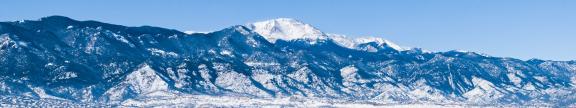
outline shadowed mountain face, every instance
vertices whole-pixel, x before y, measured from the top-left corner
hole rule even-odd
[[[576,101],[576,61],[558,61],[530,60],[526,61],[510,58],[493,57],[475,53],[454,51],[444,52],[425,52],[419,49],[401,50],[395,45],[387,41],[379,41],[345,44],[336,37],[322,33],[307,24],[288,19],[282,19],[290,22],[275,22],[284,25],[299,25],[288,27],[266,26],[263,22],[248,26],[235,26],[209,33],[186,34],[175,30],[147,26],[139,27],[128,27],[92,21],[78,21],[60,16],[51,16],[35,21],[0,22],[0,95],[5,96],[41,99],[58,99],[79,102],[99,102],[117,104],[126,100],[170,96],[177,94],[242,96],[261,98],[272,97],[315,97],[331,99],[374,100],[392,103],[416,103],[421,102],[444,103],[456,102],[481,105],[508,104],[574,105]],[[294,29],[302,32],[313,31],[313,36],[306,33],[297,33],[301,37],[281,37],[295,32],[285,32]],[[261,35],[263,32],[274,36]],[[297,28],[303,26],[307,28]]]

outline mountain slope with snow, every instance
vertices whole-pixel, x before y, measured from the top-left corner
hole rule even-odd
[[[245,25],[255,32],[259,33],[260,35],[265,36],[266,39],[271,42],[274,43],[279,39],[283,40],[306,39],[315,41],[318,40],[326,39],[327,38],[325,34],[319,30],[312,26],[308,24],[306,24],[297,20],[288,18],[280,18],[271,20],[269,20]]]
[[[30,20],[15,22],[0,22],[0,103],[20,106],[20,102],[88,105],[135,106],[198,106],[202,105],[221,106],[251,106],[255,105],[306,106],[312,103],[326,103],[318,106],[342,104],[346,105],[363,104],[380,106],[393,105],[413,105],[502,106],[521,106],[562,107],[575,106],[576,100],[576,61],[522,60],[487,56],[473,52],[450,51],[446,52],[424,52],[419,49],[404,49],[386,40],[377,38],[353,38],[323,33],[309,25],[293,20],[282,21],[270,20],[255,27],[239,25],[208,33],[195,33],[189,34],[174,30],[150,26],[130,27],[93,21],[79,21],[61,16],[50,16],[35,21]]]
[[[276,19],[270,20],[265,21],[257,22],[245,25],[250,29],[266,38],[269,42],[274,43],[278,40],[283,40],[287,41],[300,39],[305,40],[311,41],[311,43],[315,43],[316,41],[320,41],[329,39],[335,42],[344,47],[355,49],[369,50],[373,52],[379,48],[388,47],[398,51],[402,51],[407,50],[392,42],[378,37],[367,37],[351,38],[343,35],[333,34],[327,34],[323,32],[309,24],[304,23],[298,20],[287,18],[280,18]],[[376,46],[368,46],[372,48],[362,48],[360,44],[366,44],[368,43],[374,43]]]

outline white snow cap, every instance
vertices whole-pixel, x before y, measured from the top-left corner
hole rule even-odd
[[[341,46],[352,49],[357,49],[356,46],[360,44],[375,42],[379,45],[386,45],[396,50],[401,51],[407,50],[389,41],[382,38],[376,37],[367,37],[351,38],[343,35],[333,34],[326,34],[318,29],[309,24],[306,24],[298,20],[293,19],[289,18],[280,18],[276,19],[268,20],[245,25],[253,31],[263,36],[271,43],[275,43],[277,39],[287,40],[302,39],[306,39],[314,41],[319,40],[330,39],[334,41]]]
[[[246,26],[255,32],[263,36],[265,36],[266,39],[272,43],[274,43],[279,39],[285,40],[302,39],[308,39],[312,40],[325,39],[327,38],[326,35],[319,30],[312,26],[308,24],[303,23],[297,20],[289,18],[280,18],[276,19],[270,20],[248,24]]]
[[[405,48],[401,47],[398,45],[390,41],[383,38],[375,37],[361,37],[354,39],[356,42],[357,43],[366,43],[375,42],[379,45],[386,45],[394,49],[400,51],[402,51],[407,50]]]
[[[394,49],[398,51],[404,51],[409,49],[410,48],[405,48],[398,45],[390,41],[383,38],[370,36],[365,37],[361,37],[351,38],[344,35],[332,34],[328,34],[329,38],[331,39],[341,46],[352,49],[358,49],[357,47],[358,45],[367,43],[374,42],[379,46],[387,45],[389,47]]]
[[[184,31],[184,33],[189,34],[194,34],[196,33],[207,34],[211,32],[201,31],[197,31],[187,30],[189,31]]]

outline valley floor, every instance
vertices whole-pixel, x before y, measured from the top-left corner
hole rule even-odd
[[[64,100],[54,99],[35,99],[19,97],[0,97],[0,107],[9,107],[13,108],[22,107],[79,107],[83,108],[94,107],[328,107],[351,108],[371,108],[375,107],[398,108],[450,108],[493,107],[521,107],[519,106],[483,106],[460,104],[446,104],[424,103],[413,103],[409,104],[397,103],[369,102],[356,102],[340,100],[335,100],[304,98],[287,97],[285,98],[252,98],[248,97],[226,96],[191,95],[186,96],[170,97],[151,97],[136,99],[130,99],[117,104],[89,103],[81,103]],[[534,107],[547,107],[545,106],[531,106]]]

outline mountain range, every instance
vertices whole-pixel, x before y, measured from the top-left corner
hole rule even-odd
[[[117,106],[151,106],[176,105],[193,106],[212,105],[216,106],[245,105],[235,99],[254,100],[248,105],[306,105],[310,101],[334,104],[339,103],[358,103],[376,105],[430,104],[441,105],[494,106],[533,106],[556,107],[576,106],[576,61],[524,60],[489,56],[481,53],[461,51],[433,52],[417,48],[405,48],[379,37],[351,37],[323,32],[309,24],[291,18],[282,18],[242,25],[238,25],[207,33],[186,33],[176,30],[150,26],[130,27],[93,21],[80,21],[62,16],[50,16],[35,20],[28,20],[9,22],[0,22],[0,102],[4,105],[63,105],[98,106],[102,105]]]

